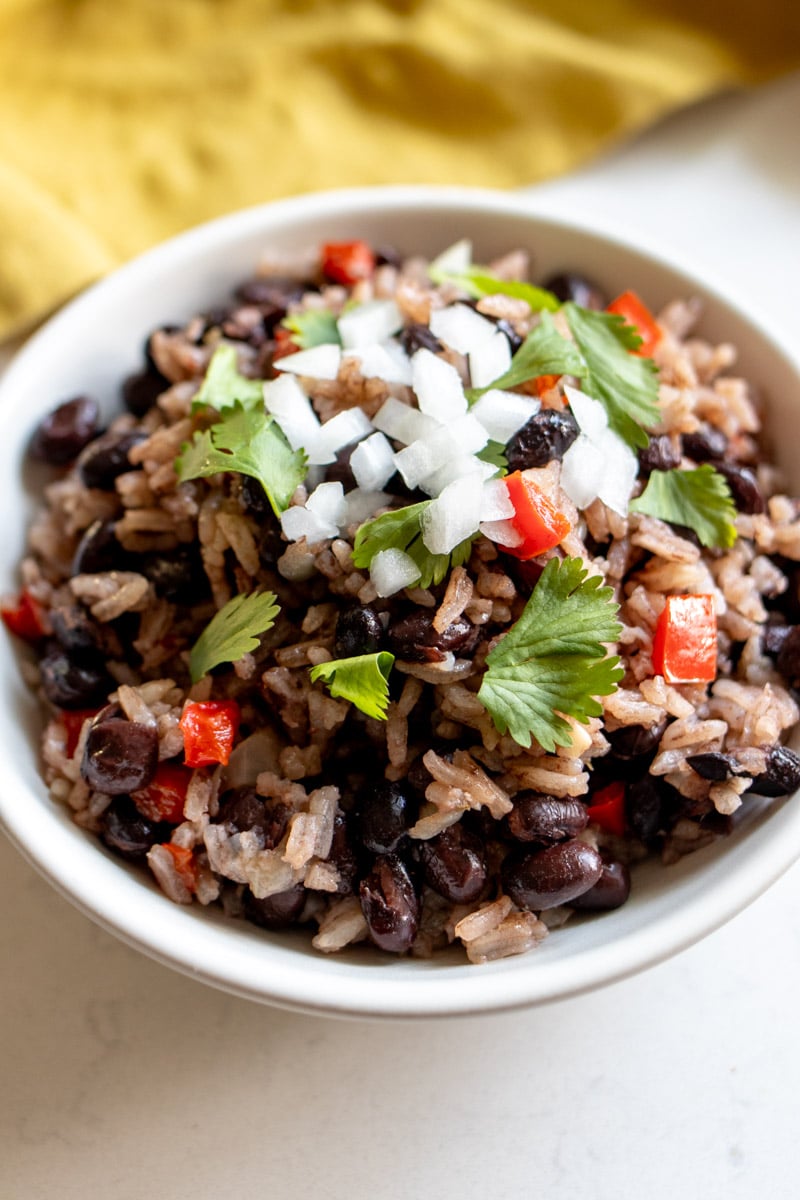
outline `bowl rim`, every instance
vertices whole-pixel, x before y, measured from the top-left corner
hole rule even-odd
[[[615,943],[602,943],[538,972],[532,955],[529,970],[506,971],[468,966],[406,978],[376,969],[367,997],[345,974],[308,969],[313,957],[275,950],[263,966],[247,953],[248,941],[230,936],[231,921],[225,927],[192,918],[191,913],[152,890],[131,891],[134,882],[118,863],[98,855],[96,844],[55,809],[9,803],[3,789],[0,793],[0,823],[23,856],[66,898],[92,920],[134,948],[187,975],[246,998],[317,1015],[424,1018],[505,1011],[577,995],[611,983],[661,962],[706,936],[750,904],[800,857],[800,806],[784,812],[784,837],[765,837],[747,871],[737,870],[714,882],[701,909],[674,909]],[[190,229],[148,250],[76,296],[31,336],[7,367],[0,382],[0,414],[33,360],[55,346],[68,328],[99,304],[112,304],[145,281],[156,265],[160,270],[207,252],[217,255],[227,245],[289,222],[349,214],[453,210],[528,219],[535,225],[586,234],[610,247],[644,256],[658,269],[681,274],[722,306],[731,308],[759,335],[768,348],[800,381],[800,361],[787,334],[760,316],[727,284],[714,283],[714,272],[654,245],[652,238],[627,227],[623,238],[605,217],[589,213],[558,215],[547,197],[541,204],[532,193],[510,193],[478,188],[403,185],[315,192],[239,210]],[[99,885],[108,886],[111,903],[98,904]],[[89,869],[64,871],[64,862]]]

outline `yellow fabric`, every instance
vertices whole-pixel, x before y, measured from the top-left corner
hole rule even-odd
[[[156,241],[212,215],[286,194],[325,187],[392,182],[439,182],[497,186],[522,185],[565,170],[666,111],[723,86],[760,81],[800,62],[800,4],[790,0],[548,0],[0,0],[0,336],[31,320],[90,280]]]

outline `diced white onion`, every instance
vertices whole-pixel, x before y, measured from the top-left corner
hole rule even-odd
[[[467,411],[467,403],[460,376],[452,365],[429,350],[423,348],[416,352],[411,360],[412,372],[412,386],[417,396],[420,411],[441,423],[453,420]]]
[[[598,489],[598,495],[602,502],[614,511],[623,516],[627,515],[629,501],[638,472],[638,459],[631,449],[614,431],[607,429],[595,443],[599,455],[604,465],[601,479]]]
[[[314,444],[306,447],[310,463],[328,463],[333,461],[337,452],[345,447],[369,435],[373,428],[371,423],[361,408],[354,407],[339,412],[321,426]]]
[[[458,303],[432,312],[429,324],[433,335],[454,350],[465,355],[477,349],[492,338],[497,331],[497,325],[466,305]]]
[[[422,541],[432,554],[449,554],[459,543],[478,531],[482,490],[474,477],[467,477],[453,481],[423,512],[421,518]]]
[[[436,497],[451,483],[455,480],[463,477],[472,476],[477,484],[481,484],[496,474],[497,469],[493,464],[485,462],[473,455],[464,455],[449,459],[446,463],[420,482],[419,487],[430,496]]]
[[[378,411],[373,418],[373,425],[389,437],[407,445],[434,432],[437,427],[437,421],[393,397],[389,397]]]
[[[601,403],[578,389],[567,385],[564,391],[575,419],[582,433],[593,440],[599,437],[608,426],[607,414]]]
[[[266,410],[273,415],[294,451],[315,443],[320,431],[320,422],[314,411],[308,398],[296,378],[290,375],[282,375],[264,384],[264,398]]]
[[[305,537],[310,545],[329,538],[337,537],[338,532],[338,525],[321,521],[318,516],[304,506],[292,506],[281,515],[281,524],[284,535],[291,541],[297,541]]]
[[[477,388],[486,387],[502,376],[510,368],[512,356],[508,339],[502,332],[496,330],[492,336],[469,353],[469,362],[471,385]]]
[[[359,525],[373,517],[378,510],[387,506],[390,502],[390,497],[387,493],[380,491],[365,491],[356,487],[345,495],[346,508],[346,515],[344,526]]]
[[[431,274],[434,278],[439,274],[462,274],[470,268],[472,260],[472,242],[468,239],[462,239],[444,250],[441,254],[431,261],[429,269]]]
[[[276,359],[274,365],[277,370],[301,376],[323,380],[336,380],[341,360],[341,349],[337,344],[326,343]]]
[[[514,515],[515,509],[510,497],[507,485],[503,479],[491,479],[483,484],[481,496],[480,517],[483,522],[501,521]]]
[[[342,313],[338,321],[339,333],[345,350],[367,347],[383,341],[394,334],[402,327],[403,321],[402,315],[396,303],[392,300],[372,300]]]
[[[600,453],[594,444],[584,434],[580,434],[563,456],[560,482],[561,486],[568,496],[578,508],[585,508],[597,497],[603,476],[604,466]]]
[[[380,378],[386,382],[410,385],[412,380],[410,363],[406,356],[405,361],[389,350],[391,343],[380,344],[374,344],[345,352],[343,357],[357,360],[360,372],[365,378]]]
[[[522,536],[515,527],[512,520],[505,520],[480,522],[480,531],[488,538],[498,544],[512,548],[521,544]]]
[[[409,555],[398,549],[392,548],[378,552],[373,558],[370,567],[370,577],[379,596],[385,598],[415,583],[420,577],[420,570]]]
[[[470,414],[481,423],[492,440],[505,444],[539,411],[541,404],[539,400],[531,397],[497,389],[490,389],[481,396],[470,409]]]
[[[394,453],[391,445],[383,433],[377,431],[359,443],[353,451],[350,460],[350,466],[358,486],[366,491],[381,490],[395,472]]]
[[[310,512],[321,522],[336,529],[346,520],[346,505],[342,482],[336,482],[324,482],[318,485],[308,498],[306,504],[306,509]]]
[[[415,487],[454,456],[471,454],[483,448],[488,439],[484,428],[470,415],[465,415],[446,427],[439,427],[434,433],[413,442],[395,455],[395,464],[409,487]]]

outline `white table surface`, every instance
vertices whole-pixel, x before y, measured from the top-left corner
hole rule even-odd
[[[234,1197],[304,1200],[517,1199],[568,1200],[797,1197],[798,1090],[800,1086],[800,866],[726,927],[666,964],[592,995],[513,1015],[410,1024],[370,1024],[294,1016],[229,997],[158,966],[114,940],[70,907],[0,838],[0,1079],[0,1197],[4,1200],[87,1200],[200,1200]],[[800,336],[800,155],[800,76],[753,94],[720,99],[669,120],[626,149],[569,179],[536,190],[561,212],[590,201],[599,212],[626,213],[634,225],[705,261]]]

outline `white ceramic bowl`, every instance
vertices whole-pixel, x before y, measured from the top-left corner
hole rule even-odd
[[[143,871],[128,868],[72,823],[68,813],[51,802],[38,772],[38,706],[21,681],[11,639],[0,636],[0,816],[11,839],[55,887],[85,913],[131,945],[186,974],[252,999],[310,1012],[372,1016],[429,1016],[505,1010],[586,991],[662,960],[707,934],[752,901],[800,855],[800,808],[796,803],[750,801],[747,816],[733,836],[668,868],[649,862],[636,870],[632,898],[622,909],[557,931],[532,954],[481,967],[468,966],[455,954],[428,961],[371,957],[359,951],[328,957],[315,953],[301,934],[271,934],[200,907],[178,907],[162,896]],[[463,235],[473,239],[478,262],[518,245],[532,251],[537,277],[570,267],[596,278],[612,293],[633,286],[656,308],[674,296],[698,295],[707,303],[702,332],[739,345],[742,370],[768,395],[779,460],[800,489],[800,358],[778,344],[744,308],[640,241],[597,233],[590,219],[562,223],[536,214],[533,200],[492,192],[455,189],[394,188],[309,195],[232,215],[189,232],[151,251],[77,298],[31,339],[9,368],[0,388],[0,509],[5,515],[0,561],[0,592],[13,592],[27,525],[38,501],[23,463],[26,443],[37,420],[59,400],[86,391],[114,410],[122,377],[139,366],[144,337],[154,327],[218,304],[270,246],[295,250],[327,240],[361,237],[410,252],[435,253]]]

